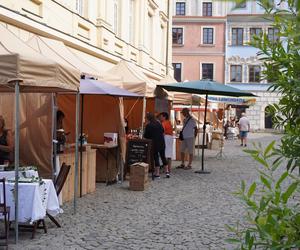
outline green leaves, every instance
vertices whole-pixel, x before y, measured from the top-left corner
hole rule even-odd
[[[283,193],[282,198],[283,202],[286,203],[287,203],[288,200],[295,191],[297,188],[299,184],[298,182],[295,182],[291,184],[286,191],[286,192]]]
[[[274,140],[264,150],[258,141],[253,150],[243,150],[254,158],[262,166],[258,170],[259,178],[252,183],[248,184],[243,180],[241,184],[241,190],[236,194],[246,206],[245,227],[238,227],[230,232],[236,233],[231,242],[238,244],[239,249],[270,249],[275,250],[300,248],[300,203],[299,199],[300,185],[300,164],[300,43],[300,1],[292,0],[284,1],[288,6],[287,10],[282,10],[268,0],[259,0],[259,4],[265,9],[267,19],[273,18],[273,27],[279,30],[278,34],[282,38],[272,42],[266,34],[255,37],[250,44],[259,49],[258,56],[263,65],[262,78],[272,83],[268,91],[278,92],[281,96],[278,104],[270,105],[268,111],[276,128],[280,129],[285,132],[278,146]]]
[[[240,191],[235,193],[243,202],[246,206],[247,214],[245,215],[246,227],[227,227],[236,236],[226,241],[232,244],[237,244],[239,249],[288,249],[297,246],[300,233],[300,208],[299,204],[295,206],[294,196],[299,196],[300,184],[300,179],[298,175],[294,175],[283,167],[284,158],[278,154],[279,149],[275,147],[276,143],[274,141],[262,149],[261,143],[257,143],[254,150],[244,150],[263,166],[263,169],[258,169],[259,179],[249,184],[242,180]]]
[[[276,182],[275,187],[276,189],[280,188],[281,183],[288,177],[289,173],[288,172],[284,172],[280,177],[278,181]]]
[[[263,176],[261,175],[260,177],[261,181],[264,185],[265,186],[270,190],[272,189],[270,182]]]
[[[249,189],[247,194],[248,198],[252,198],[251,197],[255,191],[256,189],[256,185],[257,187],[256,182],[252,183],[252,184]]]
[[[274,144],[275,146],[276,141],[272,141],[266,148],[264,152],[264,157],[266,158],[270,155],[268,155],[271,150],[274,149]]]

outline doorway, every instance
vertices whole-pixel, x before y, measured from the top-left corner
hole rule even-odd
[[[270,108],[268,105],[265,109],[265,129],[269,129],[273,128],[273,125],[272,116],[269,112]]]

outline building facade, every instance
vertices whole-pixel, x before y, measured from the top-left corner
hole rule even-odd
[[[83,56],[85,60],[93,64],[94,63],[100,64],[104,71],[110,68],[123,58],[136,64],[151,78],[155,81],[160,79],[166,75],[172,69],[171,58],[172,56],[171,51],[172,47],[171,40],[171,27],[172,13],[171,15],[172,2],[168,0],[24,0],[20,1],[12,0],[2,0],[0,3],[0,23],[4,25],[22,39],[26,42],[33,33],[39,35],[63,41],[67,45]]]
[[[236,109],[238,115],[242,112],[246,112],[251,121],[252,129],[256,130],[268,128],[273,128],[266,110],[269,105],[278,102],[280,95],[277,93],[270,93],[267,90],[270,85],[267,80],[261,78],[261,73],[263,65],[258,56],[259,50],[249,45],[254,36],[263,33],[267,34],[270,40],[274,40],[278,39],[277,30],[272,27],[272,22],[264,18],[264,10],[257,1],[245,1],[237,4],[233,1],[198,0],[173,0],[173,26],[172,30],[173,40],[173,58],[174,76],[179,81],[205,79],[211,79],[223,83],[248,91],[255,93],[258,97],[255,105],[245,108]],[[272,3],[281,8],[286,8],[285,3],[277,0]]]
[[[177,81],[208,79],[214,80],[220,82],[224,82],[225,39],[225,30],[226,20],[223,14],[223,6],[226,5],[222,2],[203,1],[193,0],[180,1],[176,0],[173,4],[173,15],[172,39],[173,47],[173,59],[174,75]]]
[[[272,26],[272,22],[264,17],[264,10],[257,1],[246,1],[238,5],[232,2],[228,2],[228,8],[226,27],[226,38],[225,83],[230,85],[253,93],[257,95],[256,104],[247,108],[237,109],[238,113],[245,112],[250,120],[252,129],[257,130],[269,129],[272,128],[272,121],[267,112],[268,106],[271,104],[278,103],[281,94],[274,92],[269,92],[268,89],[270,86],[267,79],[263,79],[261,72],[263,69],[263,62],[259,58],[258,54],[259,50],[249,45],[255,35],[266,34],[271,42],[279,39],[277,30]],[[285,8],[285,2],[276,1],[270,1],[270,3],[280,8]]]

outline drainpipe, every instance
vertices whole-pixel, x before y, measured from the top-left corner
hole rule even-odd
[[[166,47],[166,63],[165,61],[166,65],[166,75],[170,74],[169,73],[168,62],[169,64],[168,56],[169,58],[169,34],[170,20],[169,16],[170,10],[170,0],[168,0],[167,3],[167,14],[168,18],[167,27],[167,32]]]

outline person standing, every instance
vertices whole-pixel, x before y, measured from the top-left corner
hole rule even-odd
[[[195,138],[196,137],[198,132],[196,123],[192,116],[191,116],[188,108],[183,108],[181,113],[184,117],[182,133],[183,137],[183,139],[181,142],[181,149],[180,147],[181,155],[181,165],[176,168],[182,168],[187,170],[192,169],[192,164],[194,152]],[[188,164],[189,165],[185,166],[185,155],[186,151],[187,151],[189,155],[189,159]]]
[[[172,159],[173,151],[173,130],[172,125],[169,119],[169,114],[165,112],[162,112],[160,115],[160,120],[164,130],[165,149],[165,156],[167,160],[168,166],[166,173],[166,177],[169,178],[170,176]]]
[[[144,138],[153,140],[152,141],[152,149],[155,166],[155,170],[154,177],[156,178],[160,178],[160,164],[159,157],[161,158],[163,165],[165,169],[167,179],[169,176],[167,169],[168,171],[168,166],[167,161],[165,155],[165,147],[164,134],[164,130],[160,122],[155,118],[154,114],[150,113],[147,113],[146,116],[147,124],[145,128],[144,134]]]
[[[64,130],[63,121],[65,117],[65,114],[60,110],[58,110],[56,114],[56,131],[57,147],[56,149],[57,153],[63,153],[64,149],[64,147],[66,140],[66,134]]]
[[[5,128],[5,121],[3,117],[4,116],[0,116],[0,165],[10,163],[10,154],[13,150],[12,136],[11,135],[10,131]]]
[[[239,127],[241,143],[241,146],[247,147],[247,135],[250,130],[250,123],[244,112],[243,114],[242,112],[241,117],[239,121]]]

